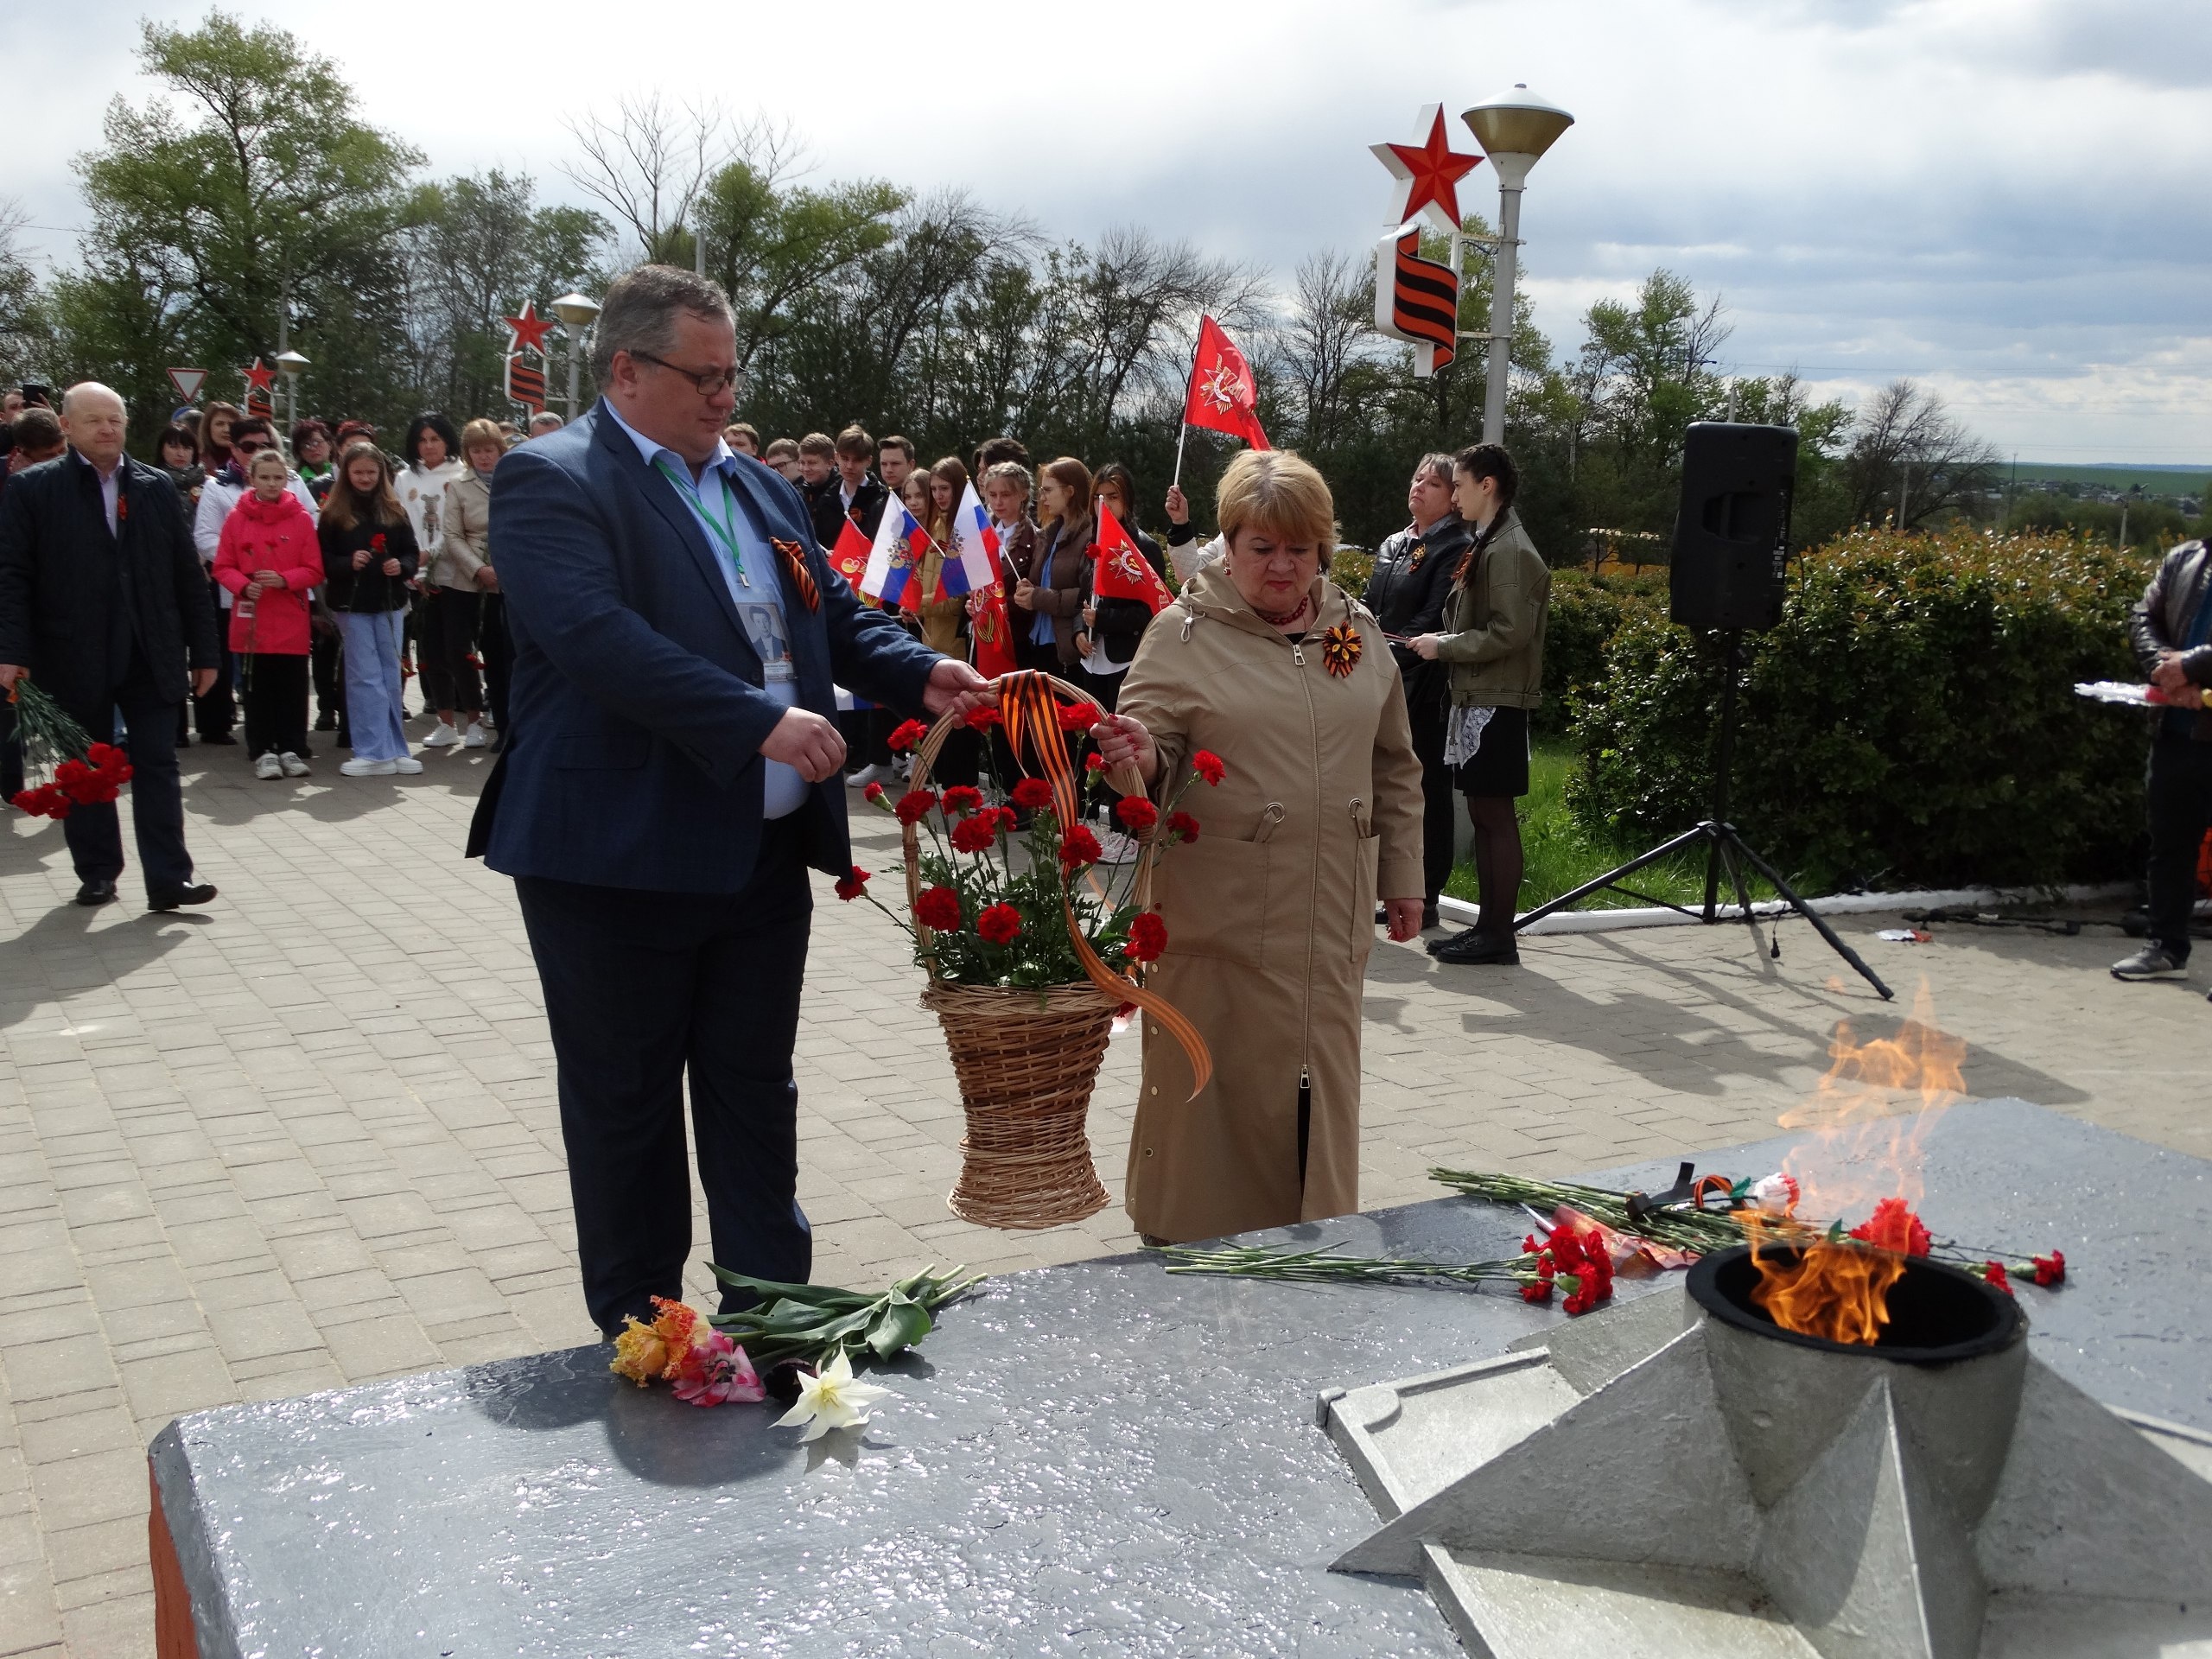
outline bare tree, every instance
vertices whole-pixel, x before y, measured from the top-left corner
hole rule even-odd
[[[657,92],[641,98],[623,98],[612,120],[594,112],[566,122],[583,154],[581,165],[563,164],[565,175],[603,205],[618,223],[636,237],[645,260],[690,262],[700,198],[712,179],[732,162],[743,162],[769,189],[791,173],[798,157],[790,126],[760,117],[737,122],[719,100],[676,105]]]
[[[1300,439],[1307,448],[1326,448],[1341,436],[1351,413],[1346,395],[1348,378],[1375,341],[1373,266],[1337,250],[1311,255],[1297,267],[1289,316],[1277,334],[1276,365],[1297,392],[1301,409]]]
[[[1853,524],[1891,520],[1902,529],[1918,528],[1949,513],[1972,514],[1985,507],[1998,479],[1999,453],[1948,415],[1940,397],[1901,378],[1883,388],[1859,414],[1845,469]]]
[[[29,223],[29,214],[16,197],[0,197],[0,376],[18,379],[26,374],[33,351],[33,312],[38,288],[37,276],[22,245],[22,232]]]

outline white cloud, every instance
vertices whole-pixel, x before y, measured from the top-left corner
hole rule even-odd
[[[1745,372],[1792,363],[1842,389],[1908,374],[1939,386],[1993,442],[2047,459],[2072,454],[2212,461],[2212,354],[2206,350],[2204,180],[2212,175],[2212,11],[2155,0],[1922,0],[1839,5],[1821,0],[1555,0],[1548,5],[1373,0],[1356,9],[1311,0],[1124,0],[1109,8],[1040,8],[1005,0],[693,10],[651,0],[615,11],[556,0],[522,11],[486,7],[410,7],[374,16],[322,0],[283,0],[256,10],[341,61],[370,117],[423,148],[439,172],[499,165],[531,171],[551,194],[570,195],[561,114],[632,91],[717,97],[792,119],[826,177],[874,174],[922,188],[953,183],[1068,237],[1132,221],[1285,271],[1316,247],[1363,247],[1378,229],[1385,181],[1364,145],[1407,134],[1414,106],[1440,98],[1450,112],[1520,79],[1580,117],[1531,180],[1522,231],[1540,325],[1567,350],[1581,308],[1663,264],[1727,298]],[[16,168],[5,183],[46,226],[82,223],[67,158],[94,143],[109,96],[145,97],[130,55],[143,0],[96,0],[10,20]],[[156,0],[151,16],[190,22],[201,8]],[[1483,168],[1468,200],[1494,206]]]

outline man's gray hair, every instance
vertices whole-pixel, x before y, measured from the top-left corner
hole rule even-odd
[[[703,320],[734,325],[734,313],[721,287],[701,275],[669,265],[645,264],[626,272],[608,288],[595,324],[590,363],[594,378],[603,385],[610,379],[614,354],[624,351],[664,358],[674,348],[678,314],[687,312]]]

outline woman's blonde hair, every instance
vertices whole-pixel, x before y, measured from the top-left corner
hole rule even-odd
[[[1091,511],[1093,480],[1090,470],[1078,458],[1062,456],[1046,463],[1039,469],[1042,474],[1052,478],[1068,493],[1070,499],[1066,517],[1071,524],[1083,518]]]
[[[1319,472],[1293,450],[1246,451],[1236,455],[1223,475],[1217,491],[1217,524],[1224,543],[1232,543],[1240,531],[1253,529],[1285,542],[1316,543],[1320,569],[1329,569],[1338,536],[1331,490]]]
[[[506,448],[506,440],[497,423],[488,418],[479,417],[471,420],[464,426],[460,435],[459,457],[465,461],[472,448],[481,446],[493,447],[504,453]]]
[[[283,454],[272,447],[257,452],[251,459],[246,469],[247,476],[251,478],[254,471],[257,469],[265,457],[271,461],[289,477],[289,467]]]

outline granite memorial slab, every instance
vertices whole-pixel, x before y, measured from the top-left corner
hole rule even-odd
[[[1219,1654],[1457,1656],[1454,1627],[1416,1580],[1330,1571],[1377,1527],[1376,1510],[1315,1414],[1322,1394],[1497,1359],[1567,1324],[1561,1313],[1493,1290],[1344,1287],[1170,1274],[1140,1255],[1003,1276],[946,1312],[918,1353],[868,1374],[893,1392],[869,1426],[801,1447],[766,1406],[696,1408],[611,1376],[600,1345],[180,1418],[151,1446],[158,1634],[164,1659],[374,1656]],[[2196,1255],[2212,1229],[2212,1166],[2012,1100],[1955,1105],[1925,1127],[1923,1210],[1944,1234],[2068,1256],[2067,1287],[2021,1292],[2034,1359],[2098,1402],[2212,1432],[2212,1350]],[[1513,1253],[1528,1219],[1496,1205],[1452,1198],[1257,1236],[1380,1255],[1471,1260]],[[1796,1135],[1701,1154],[1699,1167],[1758,1176],[1802,1141]],[[1597,1180],[1656,1191],[1674,1180],[1673,1160],[1601,1173]],[[1560,1519],[1603,1498],[1603,1470],[1555,1498]],[[1620,1281],[1622,1301],[1682,1281]]]

